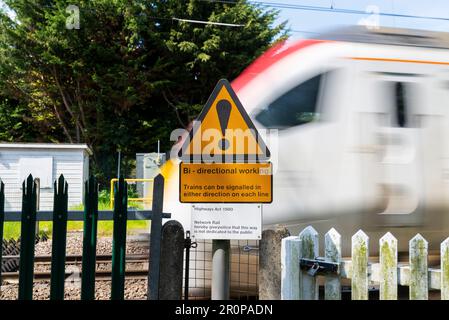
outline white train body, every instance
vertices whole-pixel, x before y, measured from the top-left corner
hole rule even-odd
[[[278,129],[277,146],[270,145],[270,139],[266,141],[271,151],[275,168],[273,198],[273,204],[263,205],[263,222],[265,226],[286,225],[293,234],[306,225],[312,225],[323,234],[333,226],[343,235],[343,242],[348,243],[352,234],[361,228],[370,234],[374,250],[378,238],[389,230],[399,238],[399,247],[406,248],[409,239],[418,231],[435,245],[449,235],[449,42],[445,41],[445,34],[431,34],[408,31],[357,31],[327,36],[327,40],[306,40],[273,48],[257,60],[232,83],[240,100],[258,129]],[[177,170],[173,170],[168,196],[172,203],[167,209],[189,229],[190,205],[177,203]]]

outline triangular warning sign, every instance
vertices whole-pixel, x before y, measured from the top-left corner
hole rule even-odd
[[[263,140],[236,95],[229,82],[225,79],[221,79],[217,84],[203,109],[198,117],[194,122],[193,127],[189,135],[178,154],[181,159],[186,162],[238,162],[259,161],[268,160],[271,155]]]

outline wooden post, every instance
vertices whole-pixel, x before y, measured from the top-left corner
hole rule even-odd
[[[398,289],[397,282],[397,240],[389,231],[379,240],[380,252],[380,300],[397,300],[397,293]]]
[[[299,234],[300,244],[300,253],[299,258],[314,259],[318,256],[319,249],[318,245],[319,245],[318,233],[312,226],[308,226]],[[318,300],[318,296],[319,292],[316,277],[308,274],[308,271],[302,269],[299,274],[299,285],[300,287],[299,296],[301,300]],[[299,264],[299,260],[297,263]]]
[[[84,221],[83,244],[82,271],[81,300],[95,300],[95,283],[96,261],[97,226],[98,216],[98,186],[95,178],[92,176],[85,182],[84,209]]]
[[[290,236],[282,239],[281,246],[281,300],[300,300],[299,289],[299,281],[300,267],[299,262],[300,246],[300,242],[299,237],[295,236]]]
[[[352,300],[368,300],[368,265],[369,239],[367,235],[360,229],[352,238],[352,275],[351,288]]]
[[[259,284],[259,300],[281,300],[281,247],[282,239],[290,235],[286,228],[275,230],[264,230],[262,233],[262,238],[259,244],[259,272],[258,276]]]
[[[441,299],[444,300],[449,300],[449,237],[442,242],[440,246],[441,272]]]
[[[171,220],[164,224],[162,228],[161,251],[161,261],[160,266],[163,271],[160,275],[159,298],[161,300],[181,300],[182,296],[183,269],[184,245],[184,230],[181,224],[177,221]]]
[[[428,251],[428,244],[426,240],[418,233],[415,237],[410,240],[409,245],[409,253],[410,275],[410,285],[409,296],[410,300],[428,300],[428,265],[427,261]]]
[[[341,237],[339,233],[332,227],[325,235],[325,257],[328,261],[337,263],[341,263]],[[326,275],[325,288],[325,300],[341,300],[341,281],[339,275],[330,274]]]
[[[55,180],[54,187],[54,198],[53,221],[52,251],[51,274],[51,281],[50,300],[64,300],[64,294],[65,272],[66,248],[68,198],[68,185],[62,174],[59,178],[58,183]]]

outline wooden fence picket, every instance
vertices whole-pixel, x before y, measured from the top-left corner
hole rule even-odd
[[[367,235],[360,229],[357,233],[352,236],[352,275],[351,288],[352,300],[368,300],[368,267],[369,239]]]
[[[300,269],[299,262],[300,242],[299,237],[295,236],[288,236],[290,237],[283,238],[281,244],[281,300],[300,300],[299,291],[299,279]]]
[[[340,263],[341,259],[341,237],[339,233],[332,227],[325,235],[325,257],[327,261],[333,262]],[[325,282],[325,300],[341,300],[341,281],[339,275],[331,274],[327,274]]]
[[[449,300],[449,237],[442,242],[440,246],[441,272],[441,299],[444,300]]]
[[[300,258],[313,259],[318,258],[319,248],[319,236],[317,231],[312,227],[308,226],[299,234],[300,244]],[[301,270],[299,274],[299,280],[300,290],[299,295],[301,300],[318,300],[318,294],[319,292],[317,278],[314,276],[309,275],[307,270]]]
[[[419,234],[418,234],[409,241],[409,254],[410,276],[410,285],[409,296],[410,300],[428,300],[428,265],[427,261],[428,251],[428,242]]]
[[[380,300],[397,300],[397,293],[398,289],[397,280],[397,239],[388,231],[379,241],[380,253]]]
[[[392,233],[388,232],[379,239],[379,262],[369,262],[369,237],[361,229],[351,237],[351,260],[341,259],[341,235],[332,227],[324,236],[324,259],[319,257],[318,245],[319,241],[319,234],[312,226],[308,226],[296,237],[290,237],[282,239],[282,260],[281,299],[318,300],[318,279],[324,277],[324,300],[341,300],[341,279],[351,279],[351,300],[369,300],[369,283],[380,284],[379,300],[398,300],[398,285],[409,286],[409,300],[427,300],[429,296],[429,290],[441,290],[441,300],[449,300],[449,236],[440,245],[440,269],[428,268],[428,242],[419,233],[409,241],[409,265],[398,265],[398,241]],[[300,268],[303,262],[310,267],[312,265],[317,267],[318,272],[312,273],[308,270]],[[330,263],[338,263],[337,269]],[[315,261],[300,261],[304,258]]]

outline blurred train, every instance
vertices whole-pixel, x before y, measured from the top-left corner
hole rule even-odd
[[[438,249],[439,244],[449,233],[449,34],[400,29],[386,29],[370,30],[364,27],[353,27],[321,35],[317,38],[278,44],[267,51],[231,83],[234,89],[257,129],[279,129],[276,151],[268,144],[272,153],[276,153],[273,196],[274,202],[263,206],[263,222],[266,229],[276,225],[285,225],[292,234],[297,234],[304,226],[313,225],[323,236],[332,226],[342,234],[343,254],[348,256],[351,236],[360,228],[370,236],[370,255],[378,251],[378,239],[388,230],[398,237],[399,251],[408,251],[408,241],[419,231],[429,242],[429,249]],[[190,205],[178,202],[178,160],[172,158],[162,170],[168,179],[166,209],[189,230]]]

